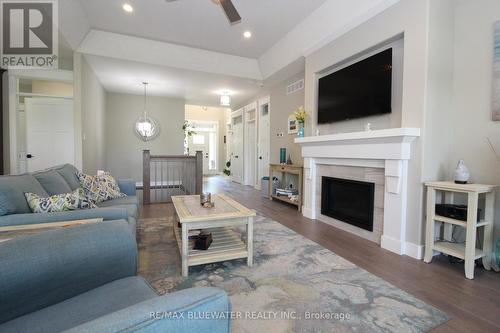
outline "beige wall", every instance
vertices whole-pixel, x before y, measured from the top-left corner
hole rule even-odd
[[[448,121],[455,115],[452,108],[453,90],[453,63],[455,12],[456,0],[431,0],[429,10],[427,76],[426,102],[422,132],[423,157],[422,164],[422,181],[430,181],[450,179],[451,175],[448,171],[448,164],[450,160],[450,153],[452,137],[452,131]]]
[[[82,166],[83,172],[91,174],[96,174],[97,170],[101,170],[106,169],[106,144],[105,140],[106,126],[106,92],[96,75],[83,56],[81,66],[81,91],[82,101],[81,105],[82,113]]]
[[[489,138],[497,151],[500,151],[500,121],[491,121],[493,50],[493,22],[500,20],[500,1],[496,0],[457,0],[455,23],[453,105],[453,118],[443,126],[450,126],[453,130],[453,137],[451,151],[447,172],[452,173],[459,159],[464,159],[471,172],[472,181],[491,184],[500,184],[500,163],[488,145],[487,138]],[[495,234],[500,237],[500,193],[497,191]]]
[[[299,107],[304,105],[304,89],[289,95],[286,94],[286,89],[288,85],[304,78],[303,72],[293,76],[271,88],[270,93],[270,114],[271,140],[270,159],[271,163],[279,163],[279,156],[280,148],[287,148],[287,155],[290,154],[293,163],[299,165],[303,165],[303,160],[301,157],[301,151],[300,146],[294,143],[294,139],[297,138],[297,134],[288,134],[288,119],[291,114],[296,111]],[[277,137],[277,133],[284,133],[284,137]]]
[[[32,93],[51,95],[61,96],[68,97],[73,97],[73,85],[68,83],[51,81],[33,80],[31,89]],[[88,63],[86,69],[88,72]]]
[[[270,96],[270,126],[271,130],[270,139],[270,163],[279,163],[279,154],[280,148],[287,148],[287,158],[289,153],[294,164],[302,165],[303,161],[301,154],[300,146],[294,143],[294,139],[297,138],[297,134],[288,134],[287,127],[288,118],[295,110],[304,105],[304,89],[289,95],[286,94],[286,89],[288,85],[304,78],[304,72],[301,72],[267,88],[265,81],[264,86],[258,94],[244,103],[234,108],[236,110],[265,96]],[[284,137],[278,137],[277,133],[284,133]],[[311,121],[309,119],[306,123]]]
[[[106,159],[107,169],[118,178],[131,178],[137,181],[142,181],[142,153],[143,149],[149,149],[153,155],[182,155],[184,133],[182,129],[185,116],[185,103],[184,99],[148,96],[148,114],[158,120],[161,128],[161,133],[154,141],[144,142],[137,138],[133,130],[134,123],[143,110],[143,96],[114,93],[107,94],[106,121]]]
[[[195,105],[185,105],[185,119],[188,120],[211,121],[217,121],[218,123],[219,136],[218,145],[218,171],[221,172],[224,170],[226,162],[227,144],[224,143],[224,138],[227,134],[227,128],[226,123],[228,119],[230,113],[230,109],[226,108],[210,107],[206,107]]]

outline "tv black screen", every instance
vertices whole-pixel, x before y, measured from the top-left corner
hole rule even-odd
[[[327,123],[375,115],[391,113],[392,81],[392,48],[391,48],[319,79],[318,123]]]

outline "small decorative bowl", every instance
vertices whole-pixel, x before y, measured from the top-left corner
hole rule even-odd
[[[212,202],[212,198],[211,193],[204,193],[200,194],[200,204],[205,208],[209,208],[214,207],[214,203]]]

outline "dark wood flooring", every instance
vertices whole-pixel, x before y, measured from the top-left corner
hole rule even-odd
[[[453,319],[431,331],[436,333],[453,332],[500,332],[500,273],[490,272],[476,266],[474,281],[464,278],[463,264],[449,262],[445,256],[436,257],[430,265],[406,256],[400,256],[383,249],[374,243],[326,224],[309,220],[298,213],[296,208],[285,204],[262,198],[259,192],[250,187],[232,183],[223,177],[210,177],[205,179],[204,190],[215,193],[225,193],[249,208],[255,209],[267,216],[341,256],[362,268],[449,314]],[[158,217],[173,213],[172,204],[157,204],[141,207],[141,217]]]

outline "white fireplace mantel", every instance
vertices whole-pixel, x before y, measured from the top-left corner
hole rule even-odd
[[[420,136],[420,128],[394,128],[389,129],[316,136],[295,139],[296,143],[302,146],[302,156],[304,160],[304,200],[303,215],[314,220],[318,217],[321,199],[316,188],[317,165],[336,165],[359,166],[381,168],[385,169],[384,218],[383,233],[381,239],[381,247],[400,254],[407,254],[417,258],[422,256],[422,250],[414,245],[405,243],[408,172],[408,161],[411,157],[411,143]]]
[[[395,128],[391,129],[377,130],[358,132],[344,133],[328,135],[299,138],[295,139],[295,143],[299,144],[303,147],[302,152],[304,158],[310,157],[341,158],[346,158],[353,159],[357,158],[366,159],[384,159],[406,160],[410,159],[411,143],[414,139],[420,136],[420,129],[416,128]]]

